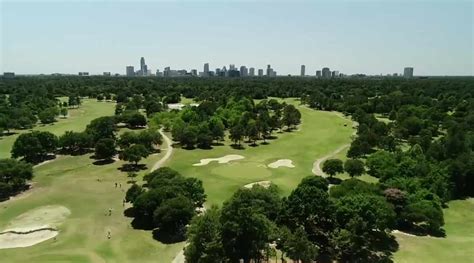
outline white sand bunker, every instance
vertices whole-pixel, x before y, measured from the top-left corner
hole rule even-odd
[[[202,159],[201,158],[200,163],[196,163],[192,165],[195,166],[203,166],[208,164],[211,162],[216,161],[220,164],[224,164],[229,162],[232,161],[244,159],[245,157],[240,155],[236,155],[232,154],[233,155],[228,155],[218,158],[212,158]]]
[[[54,237],[58,234],[56,227],[60,225],[70,214],[70,210],[65,207],[56,205],[45,206],[31,210],[18,216],[7,225],[4,230],[0,231],[0,249],[32,246]]]
[[[271,182],[269,181],[258,181],[260,182],[256,182],[245,185],[244,188],[246,188],[250,189],[255,185],[259,185],[265,188],[269,188],[271,184]]]
[[[275,168],[284,167],[293,168],[295,167],[292,162],[292,160],[288,159],[281,159],[269,164],[268,167],[271,168]]]

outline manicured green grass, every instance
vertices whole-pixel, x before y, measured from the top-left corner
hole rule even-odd
[[[98,102],[94,99],[84,99],[81,106],[79,108],[69,109],[69,116],[66,118],[58,117],[57,122],[47,125],[39,124],[32,130],[44,131],[48,131],[53,133],[58,136],[62,135],[66,131],[83,131],[90,121],[101,116],[113,115],[114,111],[114,103],[108,102]],[[15,130],[16,134],[0,137],[0,158],[10,158],[10,151],[13,144],[16,139],[21,133],[28,132],[28,130]]]
[[[394,254],[394,261],[402,263],[415,262],[427,262],[440,263],[445,262],[468,263],[473,262],[474,256],[474,198],[464,200],[458,200],[449,202],[449,208],[444,209],[444,213],[446,236],[445,238],[425,237],[416,237],[400,234],[396,234],[397,240],[401,248]]]
[[[350,125],[351,121],[338,117],[334,113],[318,111],[299,106],[298,107],[302,114],[302,122],[298,131],[279,133],[274,133],[279,139],[269,140],[269,144],[263,145],[260,141],[258,147],[252,147],[245,143],[245,150],[232,149],[227,139],[224,146],[216,146],[211,150],[196,149],[192,150],[176,149],[169,165],[186,176],[193,176],[202,180],[208,197],[207,205],[220,204],[227,199],[239,188],[249,183],[266,180],[271,181],[281,189],[282,196],[290,193],[304,177],[312,175],[312,167],[315,160],[331,152],[340,146],[349,143],[353,130]],[[198,163],[200,159],[221,157],[230,154],[241,154],[245,159],[231,162],[227,164],[219,164],[213,162],[205,166],[196,167],[191,164]],[[276,169],[264,167],[279,159],[291,159],[296,168],[281,167]],[[290,98],[287,102],[298,105],[297,101]],[[346,128],[343,124],[348,124]]]

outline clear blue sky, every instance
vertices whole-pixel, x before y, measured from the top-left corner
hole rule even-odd
[[[126,64],[138,67],[140,57],[144,56],[149,67],[154,71],[169,66],[175,69],[197,69],[201,72],[204,63],[209,62],[212,70],[230,64],[261,68],[269,64],[280,74],[299,74],[300,65],[305,63],[307,74],[314,75],[315,70],[325,66],[350,74],[355,73],[382,74],[402,72],[404,66],[414,66],[416,75],[473,75],[474,52],[473,43],[474,6],[472,1],[388,1],[219,1],[182,1],[178,2],[136,1],[77,1],[33,2],[0,0],[1,16],[1,71],[13,71],[18,74],[33,73],[76,73],[83,70],[98,74],[104,71],[124,74]]]

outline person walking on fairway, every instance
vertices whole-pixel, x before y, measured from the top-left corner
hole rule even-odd
[[[109,216],[111,216],[112,210],[110,207],[108,211],[109,212]]]
[[[107,236],[108,239],[112,238],[111,237],[111,233],[109,229]]]

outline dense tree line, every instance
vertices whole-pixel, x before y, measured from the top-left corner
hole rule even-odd
[[[281,130],[291,131],[294,127],[300,123],[301,115],[299,111],[292,105],[281,103],[274,99],[266,100],[262,100],[256,105],[253,100],[244,97],[240,99],[231,98],[218,101],[203,101],[196,107],[187,107],[177,114],[179,116],[172,116],[173,120],[173,124],[171,130],[174,140],[179,142],[184,147],[193,149],[196,145],[201,148],[210,148],[213,142],[218,143],[225,138],[225,132],[229,131],[229,137],[237,147],[240,147],[242,141],[246,140],[254,146],[257,140],[261,140],[265,141],[272,136],[272,131]]]
[[[25,162],[20,161],[13,159],[0,159],[0,201],[7,199],[12,195],[24,190],[27,188],[27,181],[31,180],[33,176],[33,172],[32,165]]]
[[[163,167],[144,176],[145,185],[141,186],[134,184],[130,187],[126,194],[126,201],[133,203],[134,226],[150,229],[155,229],[157,238],[175,242],[184,240],[185,234],[186,226],[196,213],[197,209],[202,206],[206,198],[201,181],[195,178],[186,178],[171,168]]]
[[[354,179],[347,180],[334,187],[328,192],[328,181],[321,177],[311,176],[304,179],[290,195],[281,199],[276,188],[272,186],[268,189],[256,185],[251,189],[240,189],[220,208],[214,207],[205,214],[194,218],[188,230],[188,245],[185,250],[185,255],[188,262],[247,262],[259,262],[275,255],[276,249],[282,250],[284,256],[296,261],[311,262],[318,260],[337,260],[341,262],[387,262],[397,247],[391,232],[396,226],[396,209],[378,186]]]

